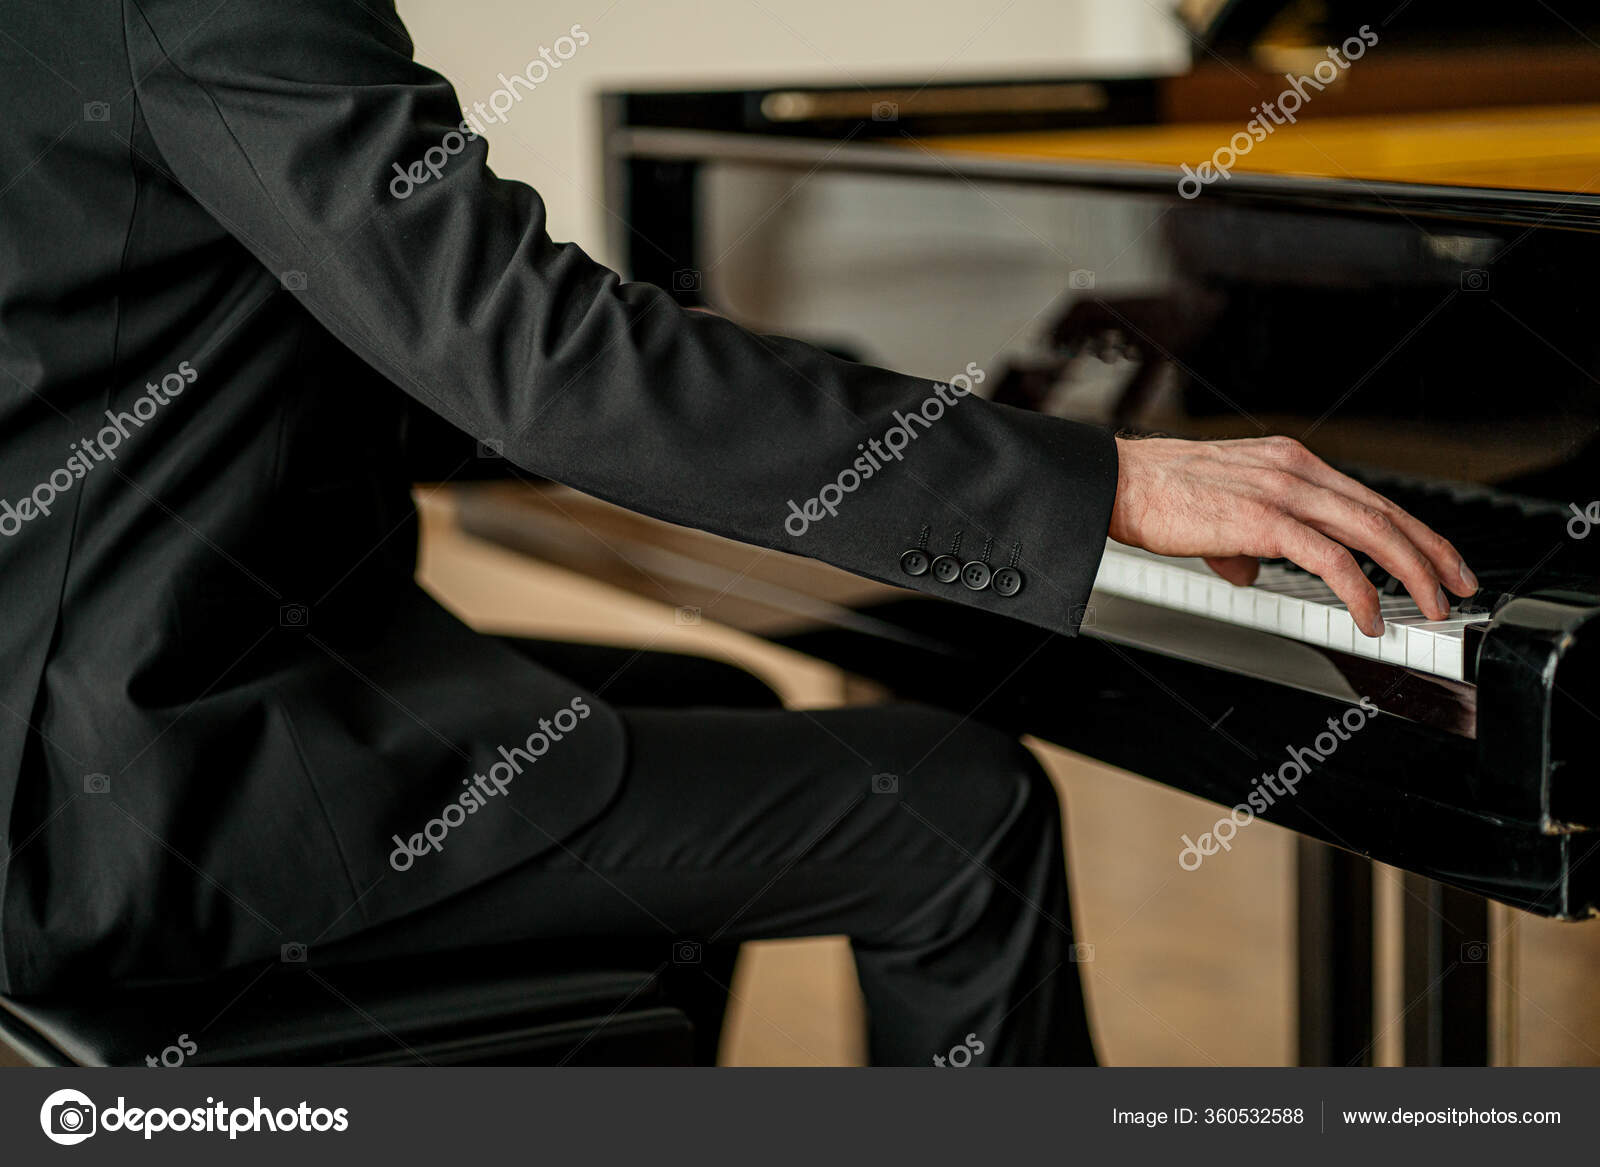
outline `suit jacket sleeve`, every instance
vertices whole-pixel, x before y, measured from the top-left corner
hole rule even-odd
[[[345,345],[418,400],[533,472],[639,511],[751,543],[821,559],[857,574],[1000,612],[1070,635],[1075,630],[1100,559],[1116,482],[1115,444],[1108,432],[945,392],[942,402],[935,383],[836,359],[800,342],[754,334],[724,319],[686,311],[653,286],[625,282],[573,245],[552,243],[537,192],[491,173],[484,140],[467,140],[457,99],[446,80],[412,60],[412,44],[387,0],[283,0],[215,6],[215,0],[125,0],[125,28],[141,115],[173,177],[273,273],[302,272],[289,291]],[[1015,563],[1025,583],[1013,596],[906,573],[901,557],[925,536],[930,557],[960,540],[960,561],[979,559],[986,544],[994,569]],[[438,146],[446,157],[440,173],[407,192],[396,176]],[[867,458],[896,428],[914,433],[895,458]]]

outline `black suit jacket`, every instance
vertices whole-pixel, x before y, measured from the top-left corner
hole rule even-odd
[[[85,979],[173,975],[338,937],[460,892],[550,846],[604,809],[626,761],[621,721],[603,702],[460,625],[413,584],[415,524],[400,454],[404,393],[534,472],[648,513],[1071,633],[1095,572],[1117,477],[1108,434],[967,398],[921,428],[904,453],[807,525],[787,517],[858,463],[865,447],[936,393],[933,385],[681,310],[657,288],[624,282],[572,245],[552,243],[536,192],[493,175],[445,80],[413,62],[411,41],[384,0],[50,0],[10,0],[0,8],[0,768],[4,983],[14,992]],[[1011,597],[904,572],[901,558],[926,526],[933,553],[962,531],[964,560],[991,540],[997,569],[1015,558],[1026,583]],[[396,197],[395,174],[441,144],[452,150],[440,176]],[[436,839],[395,854],[437,818]]]

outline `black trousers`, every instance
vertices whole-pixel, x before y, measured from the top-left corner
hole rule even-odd
[[[668,966],[669,994],[680,996],[712,1050],[738,941],[842,933],[850,938],[868,1011],[870,1057],[875,1064],[1087,1064],[1094,1058],[1079,980],[1057,800],[1051,782],[1020,741],[954,714],[912,705],[785,712],[767,687],[742,670],[693,657],[540,641],[517,641],[519,648],[620,707],[630,735],[630,756],[620,793],[600,818],[553,850],[463,895],[320,952],[321,959],[366,959],[539,938],[573,948],[626,941],[648,967]]]

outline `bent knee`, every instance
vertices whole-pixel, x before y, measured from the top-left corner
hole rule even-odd
[[[1061,810],[1055,786],[1033,753],[1018,739],[998,729],[939,710],[917,710],[926,745],[918,757],[907,764],[900,788],[907,809],[924,818],[929,826],[944,833],[963,849],[976,853],[991,846],[998,835],[1021,828],[1059,825]]]

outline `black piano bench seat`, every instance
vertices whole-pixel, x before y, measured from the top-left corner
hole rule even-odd
[[[84,993],[58,999],[0,999],[0,1039],[30,1064],[48,1066],[248,1065],[693,1065],[694,1029],[686,1012],[666,1003],[658,973],[620,962],[586,966],[552,965],[547,948],[537,963],[524,948],[496,948],[369,964],[324,966],[292,959],[240,969],[203,983]]]

